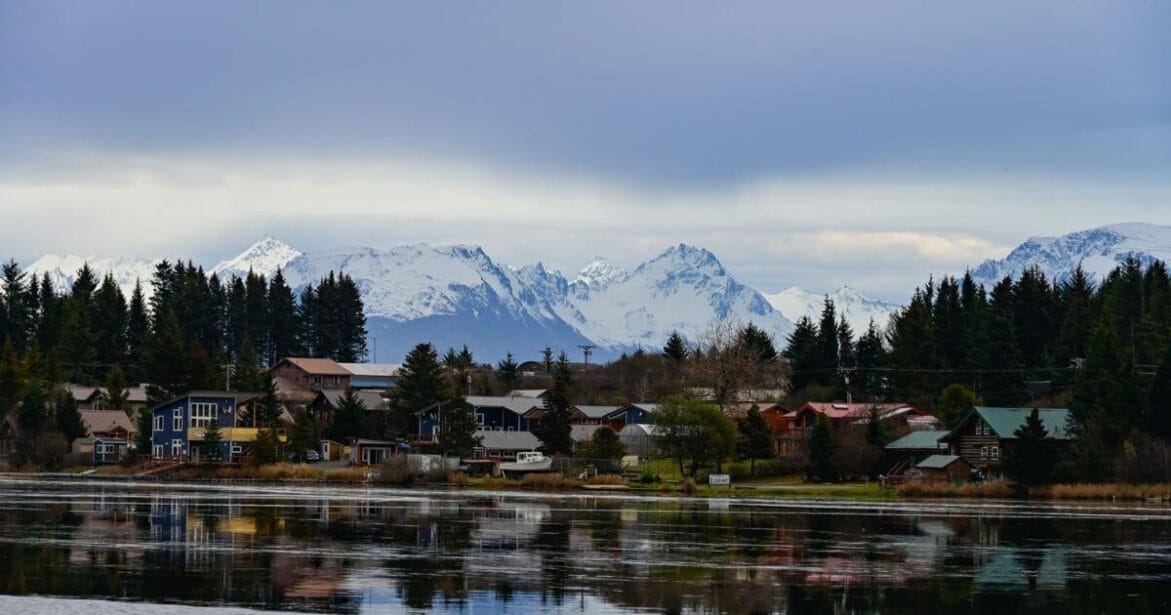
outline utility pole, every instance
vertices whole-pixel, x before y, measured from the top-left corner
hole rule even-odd
[[[225,372],[225,391],[231,391],[231,376],[235,371],[235,365],[231,364],[224,364],[220,366],[223,367]]]
[[[578,346],[583,352],[585,365],[590,365],[590,357],[593,350],[597,346],[590,344],[584,344]]]

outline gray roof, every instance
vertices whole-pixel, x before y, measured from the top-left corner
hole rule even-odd
[[[375,377],[396,377],[403,364],[385,363],[338,363],[354,376]]]
[[[579,443],[588,441],[592,439],[593,435],[602,425],[581,425],[575,424],[571,426],[571,432],[570,436],[573,441]]]
[[[601,419],[621,408],[617,406],[581,405],[575,405],[574,407],[581,411],[587,418],[594,419]]]
[[[469,396],[465,398],[466,402],[475,408],[498,407],[507,409],[519,415],[523,414],[534,407],[539,407],[543,405],[543,400],[538,398],[526,397],[498,396]]]
[[[543,396],[547,391],[547,389],[517,389],[509,392],[509,396],[514,397],[521,397],[538,398]]]
[[[902,437],[884,446],[888,450],[896,451],[903,450],[940,450],[940,439],[947,435],[949,431],[913,431]]]
[[[961,460],[961,457],[952,455],[932,455],[916,465],[917,468],[926,469],[945,469],[953,463]]]
[[[505,431],[488,430],[475,432],[475,436],[480,438],[480,447],[485,449],[496,450],[531,451],[541,447],[541,441],[532,433],[525,431]]]

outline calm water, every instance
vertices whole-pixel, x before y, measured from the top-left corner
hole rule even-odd
[[[1023,506],[1011,504],[716,501],[613,497],[564,497],[338,488],[34,482],[0,479],[0,612],[185,613],[209,605],[224,613],[250,609],[338,612],[436,611],[449,612],[895,612],[899,613],[1124,612],[1130,615],[1171,612],[1171,509],[1151,506]]]

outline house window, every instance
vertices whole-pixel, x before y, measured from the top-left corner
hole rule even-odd
[[[987,459],[989,456],[989,447],[984,446],[986,447],[981,447],[980,452],[980,458],[983,459]]]
[[[160,444],[158,445],[152,445],[152,456],[158,458],[162,457],[164,453],[164,446]]]
[[[171,455],[177,457],[182,455],[183,441],[180,439],[174,439],[171,443]]]
[[[322,384],[322,376],[317,375],[319,376],[313,376],[312,378],[312,382],[314,386],[320,387]]]
[[[163,431],[165,419],[161,414],[154,416],[153,427],[153,431]]]
[[[1000,456],[1000,451],[999,447],[990,447],[990,455],[992,460],[998,460]]]
[[[432,426],[432,438],[434,439],[438,439],[440,432],[440,426],[437,424]]]
[[[182,431],[183,427],[182,408],[175,408],[173,412],[173,418],[172,431]]]
[[[483,426],[485,423],[485,418],[483,413],[477,412],[475,414],[475,421],[478,426]]]
[[[191,410],[190,427],[195,428],[209,428],[211,424],[217,420],[218,405],[214,403],[191,403]]]

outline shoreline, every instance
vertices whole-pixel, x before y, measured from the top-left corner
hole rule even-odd
[[[572,494],[608,496],[623,495],[646,498],[681,499],[718,499],[792,501],[829,500],[860,502],[924,502],[937,501],[1008,502],[1038,504],[1053,502],[1147,503],[1171,508],[1171,485],[1088,484],[1051,485],[1023,495],[1014,493],[1005,486],[984,491],[972,486],[931,485],[905,494],[902,489],[881,487],[878,483],[754,483],[715,487],[699,484],[693,493],[685,492],[681,483],[633,484],[596,484],[582,483],[550,488],[523,484],[519,481],[504,479],[474,479],[470,482],[423,482],[401,485],[368,480],[339,480],[326,477],[235,477],[151,475],[55,472],[8,472],[0,472],[0,478],[24,482],[43,480],[47,482],[202,485],[214,486],[233,485],[266,487],[297,486],[319,486],[362,489],[374,488],[426,492],[442,491],[446,492],[509,493],[544,495]]]

